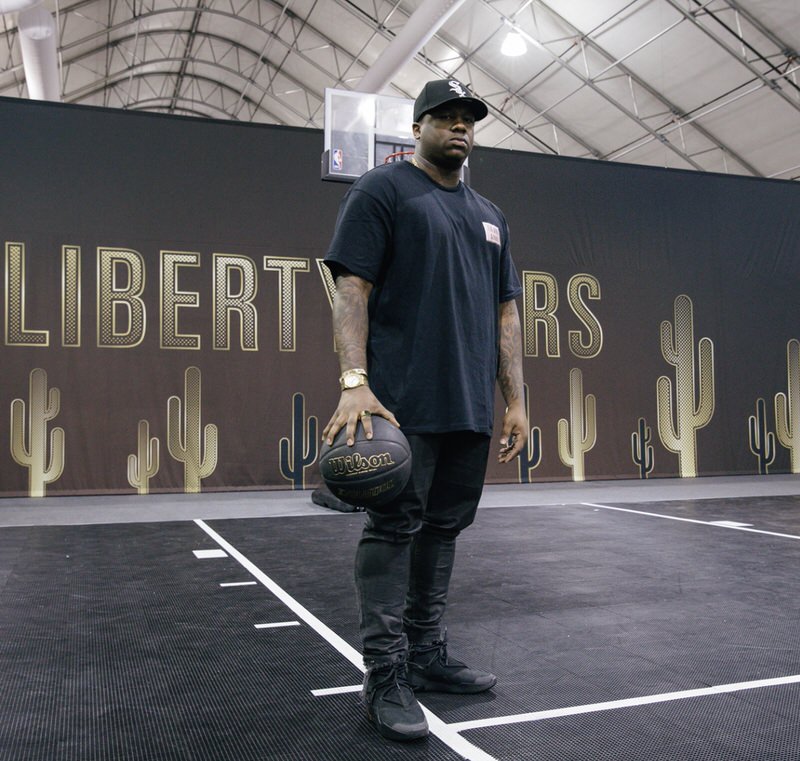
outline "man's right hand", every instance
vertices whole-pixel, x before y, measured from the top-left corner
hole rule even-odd
[[[371,415],[378,415],[386,419],[391,423],[399,428],[400,426],[393,413],[384,407],[375,396],[369,387],[365,385],[354,389],[349,389],[342,391],[337,408],[323,431],[323,439],[330,445],[337,434],[342,428],[346,428],[347,446],[354,445],[356,431],[359,420],[363,426],[367,440],[372,438],[372,428]]]

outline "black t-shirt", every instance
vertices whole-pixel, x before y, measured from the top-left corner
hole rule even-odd
[[[395,414],[405,433],[438,433],[466,430],[491,434],[498,355],[498,305],[522,292],[519,279],[510,256],[508,225],[499,208],[462,183],[450,190],[431,180],[425,172],[404,161],[371,169],[352,186],[341,203],[335,233],[325,260],[336,274],[338,265],[373,284],[369,305],[368,369],[370,386],[379,400]]]

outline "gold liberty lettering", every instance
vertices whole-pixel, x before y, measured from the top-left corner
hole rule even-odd
[[[264,257],[263,261],[264,270],[274,270],[278,272],[278,301],[279,311],[278,315],[280,328],[279,347],[281,351],[296,351],[296,284],[295,273],[298,271],[307,273],[310,269],[309,259],[285,257]]]
[[[5,248],[5,345],[22,346],[49,346],[49,330],[28,330],[25,325],[25,298],[26,288],[25,265],[25,244],[18,242],[7,242]]]
[[[321,258],[317,258],[316,261],[319,273],[324,285],[327,298],[331,309],[333,309],[333,302],[336,291],[335,281],[329,268],[324,264],[324,260]],[[336,352],[336,342],[334,337],[333,347]]]
[[[603,341],[603,334],[601,325],[593,313],[589,310],[584,301],[582,295],[583,290],[587,290],[587,298],[595,300],[600,299],[600,286],[596,278],[588,274],[576,274],[570,280],[568,286],[568,300],[574,313],[589,331],[589,341],[585,344],[580,331],[569,331],[568,340],[570,349],[575,356],[581,358],[591,358],[598,355],[601,350]]]
[[[140,254],[132,249],[98,248],[97,263],[97,345],[102,348],[131,348],[140,344],[144,337],[146,326],[146,314],[144,302],[141,298],[145,283],[145,273],[144,262]],[[121,319],[120,314],[124,314],[125,320]]]
[[[213,346],[215,350],[230,350],[231,314],[238,313],[240,320],[240,344],[243,351],[257,351],[257,312],[253,302],[257,292],[256,266],[252,259],[244,256],[220,254],[215,253],[213,257],[214,263],[213,304],[214,323]],[[234,275],[238,275],[239,282],[238,292],[234,292]]]
[[[81,250],[80,246],[63,245],[62,253],[62,345],[66,347],[81,347],[81,263],[80,258]]]
[[[554,276],[545,272],[523,271],[524,296],[523,300],[524,328],[524,342],[525,356],[535,357],[539,356],[538,345],[538,327],[543,326],[545,333],[546,353],[548,357],[560,357],[559,324],[555,313],[558,306],[557,282]]]
[[[201,336],[197,334],[182,334],[178,332],[179,310],[185,307],[197,308],[199,304],[199,293],[194,291],[183,291],[178,288],[178,270],[182,267],[199,267],[199,254],[194,252],[160,251],[160,315],[161,319],[160,344],[161,349],[184,349],[195,350],[201,348]]]

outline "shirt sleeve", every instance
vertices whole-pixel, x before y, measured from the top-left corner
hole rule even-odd
[[[341,203],[332,240],[324,261],[334,271],[339,266],[372,283],[376,283],[391,245],[394,214],[394,209],[387,192],[374,182],[359,182],[348,191]]]
[[[503,229],[504,231],[500,262],[500,279],[499,300],[501,303],[509,301],[519,296],[522,292],[522,288],[519,277],[510,252],[510,238],[508,224],[503,216]]]

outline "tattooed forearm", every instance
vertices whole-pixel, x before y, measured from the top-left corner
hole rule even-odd
[[[368,332],[368,301],[372,286],[369,282],[353,275],[340,275],[336,280],[336,292],[333,304],[333,328],[336,348],[342,370],[358,367],[366,369],[366,351]]]
[[[516,302],[512,300],[500,304],[499,312],[500,324],[500,334],[498,364],[498,381],[502,393],[507,405],[523,397],[522,345],[520,321]]]

